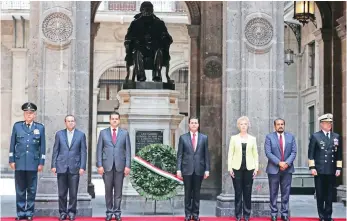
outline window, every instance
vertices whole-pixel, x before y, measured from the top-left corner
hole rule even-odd
[[[110,68],[104,72],[99,81],[99,86],[100,90],[99,95],[99,100],[117,100],[117,95],[119,91],[120,91],[126,75],[126,67],[124,66],[116,66],[111,68]]]
[[[310,86],[314,86],[315,84],[315,42],[313,42],[308,45],[309,47],[309,57],[308,59],[309,81]]]
[[[315,113],[314,114],[315,110],[315,107],[313,106],[311,106],[307,109],[309,109],[309,136],[311,136],[315,131],[315,115],[314,117]]]

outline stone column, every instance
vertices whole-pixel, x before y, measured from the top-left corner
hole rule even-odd
[[[332,70],[331,66],[332,62],[332,31],[329,29],[317,29],[314,33],[316,42],[318,46],[318,62],[319,66],[318,73],[319,78],[318,85],[318,98],[319,98],[317,106],[317,112],[319,116],[325,113],[332,113],[333,108],[332,82]]]
[[[87,97],[89,93],[89,72],[90,28],[90,2],[69,2],[32,2],[30,16],[30,51],[31,59],[35,58],[34,62],[29,63],[29,70],[31,71],[29,83],[29,99],[38,105],[38,117],[37,121],[45,124],[46,140],[46,159],[44,171],[39,174],[38,187],[35,203],[35,216],[58,216],[58,202],[57,177],[50,172],[51,162],[52,148],[56,131],[64,128],[64,118],[66,114],[72,114],[76,116],[77,128],[88,134],[89,110],[89,102]],[[87,174],[81,177],[78,194],[77,216],[92,216],[91,199],[87,191]]]
[[[91,166],[90,171],[92,174],[92,167],[96,165],[95,163],[96,155],[97,137],[97,108],[98,96],[100,89],[101,88],[94,88],[93,91],[93,117],[92,126],[93,130],[92,135],[92,143],[91,154],[93,158],[90,160],[90,164],[87,166]]]
[[[221,181],[220,177],[222,168],[221,162],[222,154],[221,144],[222,138],[222,56],[223,36],[222,29],[223,25],[222,20],[222,10],[223,2],[219,1],[201,1],[201,37],[200,48],[201,68],[200,73],[201,73],[199,85],[200,89],[200,131],[203,133],[208,135],[210,158],[210,175],[209,179],[203,181],[201,190],[201,194],[206,198],[214,199],[220,194],[221,186]]]
[[[96,140],[95,142],[96,136],[94,136],[94,135],[96,128],[96,123],[94,126],[94,121],[97,121],[97,116],[98,115],[94,114],[94,109],[98,108],[97,107],[97,103],[94,100],[94,71],[94,41],[97,34],[97,32],[100,26],[100,23],[92,23],[90,27],[90,54],[89,83],[90,81],[89,88],[89,104],[90,102],[89,109],[89,119],[88,136],[88,154],[89,152],[88,159],[88,193],[93,197],[91,198],[95,198],[95,191],[94,186],[92,182],[92,168],[93,156],[95,159],[95,152],[93,151],[93,147],[96,147]]]
[[[223,131],[222,162],[223,166],[222,175],[222,193],[217,198],[216,216],[234,216],[234,190],[231,178],[227,169],[227,159],[230,136],[239,133],[236,122],[240,116],[245,115],[249,117],[251,125],[249,133],[257,138],[259,158],[259,173],[253,184],[252,199],[252,216],[270,216],[269,199],[269,189],[267,176],[265,172],[267,161],[264,150],[265,135],[273,131],[273,120],[278,117],[283,117],[284,97],[284,31],[283,2],[223,2],[224,40],[223,67],[224,71],[223,80]]]
[[[23,112],[21,109],[22,104],[26,102],[27,102],[26,86],[27,66],[27,53],[28,49],[26,48],[13,48],[11,49],[12,53],[12,107],[11,114],[12,112],[11,120],[11,124],[12,126],[15,122],[23,120]]]
[[[346,153],[347,139],[346,135],[347,133],[347,120],[346,122],[347,114],[347,91],[346,62],[346,16],[344,16],[336,20],[339,24],[336,28],[337,34],[339,37],[341,41],[341,49],[342,59],[341,58],[342,85],[342,132],[340,135],[342,136],[343,158],[343,166],[342,185],[337,188],[339,198],[346,198],[346,179],[347,175],[346,170],[346,164],[347,164],[346,160],[347,152]]]
[[[200,25],[187,25],[188,33],[190,37],[190,60],[189,77],[190,75],[189,82],[189,86],[188,91],[190,91],[189,106],[190,106],[189,115],[192,116],[197,116],[200,111],[200,86],[199,88],[200,82],[200,56],[199,58],[200,52]]]

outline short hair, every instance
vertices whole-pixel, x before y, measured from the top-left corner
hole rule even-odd
[[[198,121],[199,124],[199,118],[195,116],[190,116],[188,122],[189,124],[191,120],[194,119]]]
[[[285,120],[281,118],[278,118],[274,120],[274,126],[276,126],[276,121],[280,120],[283,121],[283,122],[285,126]]]
[[[248,117],[246,116],[240,116],[242,117],[238,118],[237,122],[237,126],[239,130],[241,128],[239,126],[241,121],[246,121],[248,125],[249,128],[250,126],[250,122]]]
[[[119,119],[120,117],[120,116],[119,112],[113,111],[115,112],[111,112],[109,116],[109,119],[111,119],[111,116],[114,115],[118,115]]]
[[[71,114],[69,114],[65,116],[64,120],[66,123],[66,119],[69,117],[73,117],[75,122],[75,116]]]

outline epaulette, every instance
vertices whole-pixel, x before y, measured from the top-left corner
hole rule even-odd
[[[21,124],[25,121],[17,121],[15,124],[15,125],[17,124]]]
[[[44,126],[44,124],[43,123],[35,122],[34,120],[34,123],[39,125]]]

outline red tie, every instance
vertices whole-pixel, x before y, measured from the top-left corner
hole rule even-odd
[[[279,142],[281,150],[281,161],[284,161],[284,156],[283,141],[281,133],[280,135]]]
[[[117,137],[116,133],[116,129],[113,129],[113,131],[112,140],[115,145]]]
[[[196,139],[195,138],[196,134],[194,133],[193,132],[192,143],[194,152],[195,152],[196,146]]]

